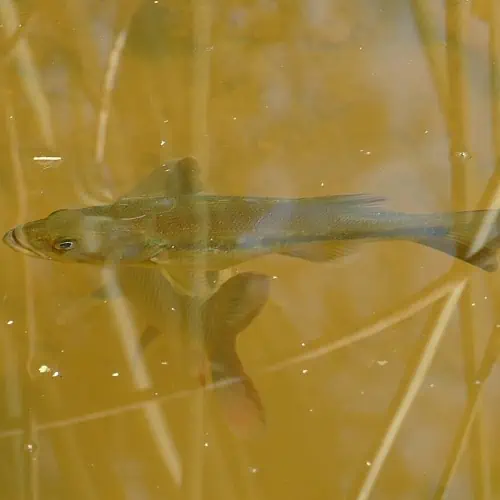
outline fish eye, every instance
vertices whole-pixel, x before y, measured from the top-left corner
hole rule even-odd
[[[57,240],[54,244],[54,248],[57,250],[62,251],[66,251],[70,250],[74,248],[76,244],[76,241],[71,239],[60,239],[62,240]]]

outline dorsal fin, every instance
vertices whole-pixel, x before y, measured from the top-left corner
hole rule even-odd
[[[199,166],[197,160],[191,157],[184,157],[171,160],[156,169],[148,176],[141,181],[130,191],[118,199],[117,202],[123,202],[130,198],[173,197],[195,194],[203,190]]]

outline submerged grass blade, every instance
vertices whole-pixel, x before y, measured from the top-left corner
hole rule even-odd
[[[411,0],[410,6],[416,25],[425,54],[430,72],[438,98],[438,102],[440,106],[442,114],[446,115],[446,104],[449,100],[448,77],[443,68],[442,57],[444,61],[445,51],[444,44],[438,44],[435,32],[435,26],[432,20],[433,16],[432,11],[429,7],[429,2],[426,0]]]
[[[447,111],[445,116],[449,139],[449,156],[451,167],[450,176],[451,192],[454,208],[457,212],[467,205],[467,172],[470,167],[464,163],[468,160],[456,152],[468,151],[466,132],[466,125],[469,113],[468,104],[467,80],[465,75],[466,67],[464,56],[464,41],[466,25],[464,21],[465,15],[465,5],[451,0],[447,0],[446,5],[446,58],[449,88],[449,100],[445,102]],[[475,348],[474,319],[470,305],[473,301],[471,287],[467,283],[461,298],[458,311],[462,346],[462,354],[464,366],[464,376],[467,389],[468,401],[472,400],[475,390],[474,384],[476,367],[475,358],[476,346]],[[480,409],[472,426],[472,431],[470,436],[472,484],[475,498],[482,499],[486,497],[488,464],[484,439],[482,413]],[[469,248],[469,256],[474,255],[480,248],[475,241],[477,248]]]
[[[474,386],[455,436],[451,450],[443,472],[439,481],[439,486],[434,498],[436,500],[441,500],[445,498],[451,483],[469,439],[477,413],[480,409],[481,398],[484,391],[486,381],[493,367],[496,363],[500,354],[500,333],[497,327],[494,327],[485,350],[485,354],[478,370],[475,375]]]
[[[391,312],[380,315],[380,319],[373,321],[351,334],[305,353],[287,359],[264,369],[263,373],[272,373],[299,364],[319,358],[337,350],[345,348],[376,335],[393,326],[411,317],[435,302],[441,299],[451,292],[464,281],[464,276],[447,274],[439,278],[406,300]]]
[[[429,367],[430,363],[424,356],[400,403],[398,410],[389,427],[373,460],[373,465],[365,476],[363,483],[356,498],[365,499],[370,494],[386,457],[412,401],[422,383],[425,372],[418,373],[422,368]],[[462,104],[464,96],[460,93],[461,87],[453,86],[450,81],[450,92],[446,107],[442,104],[443,108],[449,110],[448,121],[451,144],[450,158],[453,164],[455,148],[463,145],[463,126],[459,125],[463,122]],[[437,348],[438,344],[443,335],[455,307],[459,301],[467,284],[467,279],[450,294],[438,321],[431,334],[429,343],[434,343],[433,353]],[[458,2],[447,2],[447,34],[460,32],[461,24],[456,22],[461,20],[462,7]],[[461,56],[454,51],[459,50],[460,44],[447,41],[454,55],[448,58],[449,77],[461,78]],[[464,353],[469,389],[469,398],[472,398],[473,391],[471,378],[474,364],[473,353]],[[476,473],[475,482],[475,492],[483,497],[484,487],[482,474],[483,466],[473,469]],[[461,176],[453,176],[453,187],[464,197],[465,183]],[[477,440],[474,448],[476,459],[483,457],[481,442]],[[464,337],[464,347],[469,351],[471,347],[470,339]],[[476,234],[475,240],[469,252],[478,244],[478,234]],[[430,350],[426,349],[431,360],[433,356]],[[457,70],[458,63],[458,76],[450,73]],[[467,336],[470,332],[462,332]]]
[[[192,110],[191,114],[192,144],[194,156],[199,160],[201,168],[201,183],[205,185],[207,174],[206,170],[209,164],[208,133],[208,107],[210,91],[211,54],[204,49],[210,44],[212,27],[212,7],[211,0],[200,0],[192,5],[193,13],[193,62],[191,86],[192,90]],[[200,500],[204,497],[202,492],[204,461],[204,390],[200,387],[194,394],[191,407],[190,446],[191,455],[189,461],[190,480],[186,485],[186,497],[190,500]],[[203,332],[200,308],[196,307],[188,320],[189,324],[189,332],[195,337],[190,340],[194,343],[194,348],[203,344]],[[203,275],[207,267],[204,257],[200,256],[196,261],[195,295],[201,298],[202,294],[201,286],[202,280],[197,278]],[[200,223],[200,240],[208,240],[208,223]],[[201,221],[207,221],[207,214],[200,206],[200,211],[197,215]]]
[[[34,443],[37,435],[30,407],[30,394],[25,390],[20,396],[21,401],[24,405],[23,412],[23,445],[20,450],[21,456],[23,483],[23,488],[26,492],[26,497],[35,500],[39,498],[38,478],[38,463],[30,459],[29,455],[23,453],[24,443]],[[6,111],[6,119],[11,158],[18,200],[18,221],[24,220],[28,210],[28,202],[26,185],[19,153],[19,144],[13,111],[11,102],[7,102]],[[29,387],[29,370],[30,362],[34,355],[36,328],[34,313],[33,289],[30,270],[30,262],[24,258],[24,272],[26,304],[26,325],[28,333],[28,342],[27,347],[21,355],[26,361],[26,369],[22,377],[25,381],[19,388],[20,392],[22,387]]]
[[[500,20],[500,9],[496,2],[492,0],[489,4],[489,49],[490,71],[490,95],[492,102],[491,108],[492,112],[492,140],[495,157],[495,169],[490,184],[483,197],[489,205],[498,205],[500,198],[500,112],[500,73],[498,67],[500,60],[500,37],[498,33],[498,28]],[[435,496],[436,500],[445,498],[469,438],[473,434],[478,432],[474,425],[481,408],[480,396],[483,390],[483,385],[477,386],[475,382],[470,392],[470,397],[441,478],[439,488]],[[494,329],[490,337],[481,366],[475,378],[479,382],[483,383],[499,353],[498,332]],[[490,225],[494,222],[484,218],[478,232],[476,244],[471,250],[471,254],[478,251],[488,236]],[[476,493],[477,498],[490,498],[489,483],[486,479]],[[487,478],[489,471],[483,467],[483,476]]]
[[[19,68],[20,80],[20,85],[24,87],[27,98],[30,102],[39,125],[41,134],[47,148],[53,151],[55,144],[55,140],[52,122],[50,105],[44,91],[39,74],[34,62],[32,53],[27,41],[22,38],[13,48],[13,55]],[[12,0],[0,0],[0,16],[9,36],[14,35],[20,24],[18,9]]]
[[[112,308],[120,336],[124,353],[129,365],[135,388],[140,389],[150,388],[152,384],[150,376],[143,357],[137,357],[138,347],[138,336],[133,318],[129,310],[128,305],[123,297],[117,297],[110,303]],[[151,402],[144,405],[144,415],[156,442],[160,456],[171,474],[175,484],[179,487],[182,481],[182,467],[179,455],[164,416],[159,407],[156,403]],[[104,282],[109,284],[110,288],[117,287],[115,270],[103,269],[102,273]],[[113,295],[113,290],[109,293]]]
[[[95,155],[97,165],[101,165],[104,160],[104,155],[106,144],[109,118],[113,91],[116,85],[116,80],[121,57],[127,37],[128,32],[128,28],[123,28],[117,35],[108,59],[108,65],[105,73],[102,93],[101,106],[99,111],[96,138]]]
[[[137,359],[138,345],[138,337],[134,327],[133,317],[130,313],[128,305],[122,297],[118,297],[111,303],[123,348],[136,389],[142,389],[152,386],[148,370],[142,358]],[[155,441],[160,455],[176,486],[181,486],[183,472],[180,458],[166,420],[157,402],[152,401],[142,406],[144,417],[149,426],[151,434]],[[115,85],[115,80],[122,50],[126,39],[127,30],[120,31],[111,53],[101,101],[103,104],[98,125],[95,159],[98,164],[104,158],[111,93]],[[102,269],[103,279],[112,289],[118,286],[114,270]],[[118,295],[111,291],[110,296]]]
[[[351,496],[357,500],[368,500],[381,470],[402,425],[424,381],[447,327],[449,321],[455,309],[466,284],[463,280],[454,289],[445,300],[442,310],[429,337],[420,357],[420,361],[417,366],[395,413],[390,422],[378,448],[372,457],[366,462],[371,464],[357,493]]]
[[[40,461],[33,459],[29,450],[37,447],[39,430],[33,410],[32,394],[30,390],[25,391],[21,396],[24,404],[23,421],[24,425],[22,433],[23,445],[21,449],[21,461],[23,465],[23,480],[26,490],[26,496],[34,500],[40,498],[39,485],[40,477],[39,473]],[[24,270],[26,305],[26,326],[28,334],[27,346],[25,352],[21,354],[26,360],[26,369],[23,376],[24,380],[23,387],[30,388],[33,376],[30,370],[33,365],[33,361],[38,336],[35,312],[34,286],[32,278],[32,267],[33,263],[30,259],[24,258]],[[18,216],[19,222],[25,220],[28,209],[28,200],[26,184],[19,152],[19,141],[16,126],[15,115],[12,104],[7,100],[6,112],[7,127],[11,158],[18,199]],[[65,470],[71,476],[84,498],[95,498],[95,492],[88,476],[86,467],[84,467],[77,449],[73,432],[68,428],[64,433],[61,443],[63,450],[63,455],[70,458],[70,460],[63,460]],[[53,386],[49,386],[46,395],[48,401],[58,402],[59,398]]]
[[[414,296],[412,301],[406,303],[396,311],[350,336],[308,353],[287,360],[270,367],[264,371],[271,372],[286,368],[292,365],[317,358],[335,350],[342,348],[381,332],[386,328],[411,316],[449,293],[446,304],[432,333],[420,364],[401,401],[394,417],[388,427],[387,431],[358,492],[357,498],[367,498],[371,491],[394,440],[408,410],[418,391],[454,308],[462,294],[467,282],[469,272],[450,274],[438,280]],[[494,219],[486,219],[482,220],[470,250],[471,255],[484,245]],[[490,207],[497,205],[499,188],[498,175],[495,173],[490,180],[484,197]],[[434,74],[436,82],[442,82],[437,85],[440,96],[448,96],[444,83],[444,75],[440,74]],[[414,1],[413,5],[419,13],[421,18],[423,5],[422,1]],[[439,67],[438,63],[433,54],[430,58],[431,67]],[[468,358],[468,379],[471,379],[471,364]],[[449,109],[442,101],[443,111]],[[429,31],[421,30],[427,36]],[[479,490],[484,490],[483,484]]]

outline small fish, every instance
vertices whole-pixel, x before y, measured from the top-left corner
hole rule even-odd
[[[20,225],[4,234],[4,242],[12,248],[31,256],[65,262],[80,262],[99,265],[117,263],[123,266],[161,267],[182,293],[191,293],[195,271],[201,259],[207,272],[216,273],[257,257],[274,253],[316,262],[326,262],[341,258],[354,252],[364,243],[385,240],[404,240],[419,243],[489,271],[497,270],[495,254],[500,242],[498,223],[494,225],[486,245],[480,251],[480,257],[469,254],[470,245],[480,218],[489,212],[481,210],[457,212],[414,214],[383,210],[381,206],[383,198],[360,194],[336,195],[313,198],[291,198],[224,196],[208,194],[194,190],[171,196],[159,191],[151,195],[134,192],[110,205],[58,210],[45,218]],[[195,159],[184,159],[179,161],[188,170],[196,167]],[[496,220],[500,211],[494,210]]]

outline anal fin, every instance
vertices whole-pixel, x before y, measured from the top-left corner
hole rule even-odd
[[[302,243],[279,251],[280,254],[296,258],[300,258],[312,262],[326,262],[356,254],[360,244],[356,242],[347,241],[329,241],[327,242]]]

